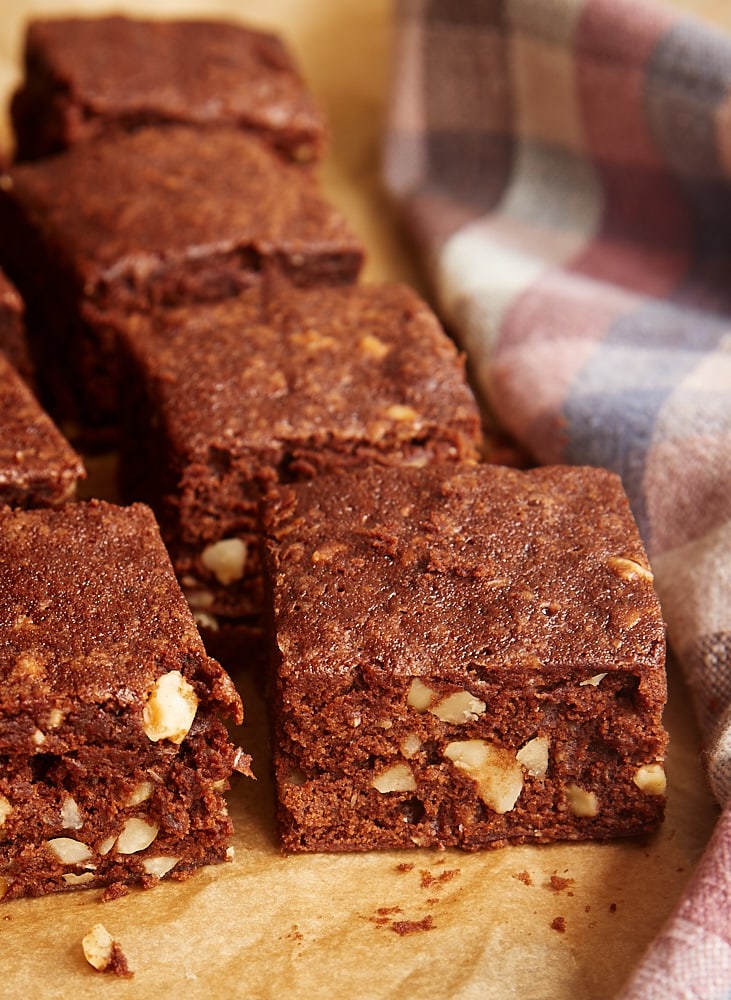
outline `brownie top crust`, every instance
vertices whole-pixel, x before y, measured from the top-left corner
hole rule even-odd
[[[31,20],[27,29],[25,52],[26,71],[30,88],[50,85],[64,93],[66,102],[80,106],[78,129],[82,130],[93,116],[115,119],[125,127],[162,121],[199,124],[220,123],[247,127],[271,136],[297,156],[305,144],[308,159],[321,155],[325,139],[324,115],[310,96],[288,50],[277,36],[229,22],[210,20],[148,20],[117,16],[93,18],[55,18]]]
[[[461,438],[461,457],[476,458],[480,431],[479,409],[464,377],[463,360],[427,305],[405,285],[390,283],[298,291],[275,280],[224,303],[190,307],[129,317],[124,335],[149,383],[148,389],[173,450],[181,462],[208,461],[211,447],[228,456],[258,450],[276,462],[276,452],[296,443],[331,449],[345,442],[364,442],[384,449],[397,440],[430,439],[450,427],[456,441]]]
[[[57,510],[14,511],[0,507],[0,706],[7,713],[42,704],[69,706],[84,702],[140,713],[159,675],[179,670],[193,686],[200,684],[206,701],[227,714],[240,716],[240,702],[231,682],[220,666],[207,656],[189,610],[175,578],[151,511],[141,503],[124,508],[101,501],[69,504]]]
[[[656,674],[660,684],[664,654],[664,626],[648,563],[620,481],[614,474],[598,469],[554,467],[525,471],[480,465],[370,470],[356,476],[333,476],[276,488],[263,504],[267,570],[273,589],[276,638],[282,657],[281,676],[343,674],[364,670],[376,674],[421,675],[454,667],[483,678],[500,671],[517,671],[527,685],[628,667]]]
[[[84,464],[49,417],[41,408],[35,397],[0,350],[0,502],[26,506],[47,503],[59,503],[73,494],[78,480],[84,475]]]
[[[255,137],[234,130],[217,128],[201,131],[180,125],[101,137],[93,143],[81,143],[54,157],[13,166],[4,177],[4,193],[13,209],[36,234],[57,266],[86,298],[106,307],[105,290],[112,285],[142,286],[158,268],[193,267],[206,257],[247,253],[264,258],[282,256],[293,262],[310,254],[348,254],[362,260],[362,248],[343,216],[322,197],[314,174],[282,160]]]

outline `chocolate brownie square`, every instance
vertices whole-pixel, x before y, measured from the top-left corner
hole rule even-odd
[[[258,547],[257,504],[261,491],[273,483],[312,477],[342,468],[477,459],[480,436],[479,411],[465,379],[463,360],[427,305],[404,284],[375,284],[301,291],[274,280],[224,303],[193,306],[131,317],[118,335],[129,366],[125,398],[126,424],[120,459],[123,496],[151,503],[184,589],[201,625],[213,630],[228,622],[256,626],[261,610],[261,578]]]
[[[15,511],[0,507],[0,591],[3,614],[0,624],[0,751],[4,763],[0,780],[0,894],[8,898],[138,881],[150,886],[165,876],[182,880],[202,865],[227,859],[231,827],[223,794],[233,770],[248,772],[248,758],[231,744],[220,713],[241,720],[241,703],[227,674],[205,653],[149,509],[141,505],[124,508],[98,501],[72,503],[56,510]]]
[[[303,163],[318,159],[324,150],[326,134],[324,118],[308,91],[289,51],[279,37],[231,22],[198,20],[147,20],[118,16],[37,18],[27,25],[24,52],[24,78],[11,100],[11,116],[16,138],[16,160],[33,159],[55,153],[83,140],[94,139],[111,130],[129,130],[151,124],[225,125],[252,131],[289,158]]]
[[[618,477],[604,470],[558,467],[524,471],[484,465],[363,470],[274,488],[263,503],[267,605],[272,621],[272,679],[273,749],[281,840],[288,851],[347,851],[418,846],[478,848],[513,843],[629,836],[653,830],[664,814],[666,736],[660,720],[666,697],[663,623],[647,560]]]
[[[20,507],[58,505],[74,496],[78,482],[85,474],[82,461],[42,408],[26,383],[20,376],[4,354],[0,350],[0,503]]]
[[[294,283],[305,286],[355,281],[363,260],[363,249],[341,214],[323,199],[313,173],[283,161],[255,137],[230,129],[171,126],[115,135],[80,144],[54,157],[13,167],[4,175],[0,195],[0,253],[27,304],[29,332],[35,341],[40,374],[53,389],[57,407],[72,408],[63,394],[65,384],[71,385],[82,423],[102,426],[114,423],[117,411],[118,370],[115,339],[106,319],[108,313],[223,299],[260,280],[265,270],[278,270]]]

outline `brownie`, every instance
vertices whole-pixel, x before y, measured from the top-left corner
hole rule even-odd
[[[224,125],[252,131],[289,158],[302,162],[317,160],[323,153],[326,135],[324,116],[307,90],[289,51],[277,36],[233,23],[197,20],[144,20],[118,16],[33,19],[27,26],[24,54],[24,79],[11,100],[11,116],[16,138],[16,159],[33,159],[55,153],[80,141],[94,139],[111,130],[130,130],[152,124]]]
[[[284,848],[290,851],[346,851],[419,846],[477,848],[515,843],[627,836],[650,832],[662,820],[665,798],[663,708],[666,698],[664,627],[647,560],[618,477],[598,469],[554,467],[523,471],[483,464],[366,470],[272,488],[262,507],[267,605],[272,621],[271,701],[279,828]]]
[[[56,156],[10,168],[0,188],[0,253],[27,304],[29,333],[35,340],[39,368],[54,401],[54,412],[92,426],[113,424],[117,414],[117,346],[107,314],[222,299],[260,280],[266,269],[278,270],[299,286],[355,281],[363,260],[362,248],[341,214],[324,200],[312,173],[282,161],[255,137],[229,129],[196,130],[182,125],[165,129],[147,128],[78,145]]]
[[[207,656],[175,578],[151,512],[143,504],[124,508],[98,501],[72,503],[56,510],[15,511],[0,507],[0,595],[4,612],[0,626],[0,751],[4,763],[0,780],[0,892],[5,898],[135,882],[152,885],[164,877],[183,880],[203,864],[223,862],[228,857],[231,826],[223,794],[233,770],[248,772],[248,758],[231,744],[220,714],[241,721],[241,701],[219,664]]]
[[[24,304],[18,292],[4,273],[0,270],[0,351],[4,352],[15,369],[31,386],[34,380],[33,367],[25,331],[24,312]]]
[[[374,463],[389,465],[477,459],[481,418],[465,378],[463,360],[427,305],[408,287],[394,282],[300,291],[273,279],[223,304],[207,304],[131,317],[118,335],[129,366],[125,399],[126,424],[120,458],[123,496],[152,504],[179,577],[200,625],[213,631],[223,624],[257,625],[262,605],[257,516],[258,497],[269,485]]]
[[[20,376],[4,354],[0,350],[0,504],[23,507],[58,505],[74,496],[78,482],[85,475],[82,461],[42,408],[26,383]]]

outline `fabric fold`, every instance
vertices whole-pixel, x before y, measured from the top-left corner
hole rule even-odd
[[[708,778],[721,807],[731,800],[731,38],[675,11],[641,0],[401,0],[396,7],[394,79],[384,158],[384,180],[417,247],[443,319],[467,354],[473,381],[485,405],[536,461],[602,465],[621,474],[652,561],[672,645],[685,673],[704,739]],[[724,816],[685,900],[651,954],[667,971],[667,991],[632,996],[731,996],[731,968],[724,957],[714,961],[716,978],[698,978],[704,991],[687,994],[672,969],[676,962],[707,961],[690,928],[705,927],[699,915],[713,908],[731,925],[731,825]],[[717,956],[730,943],[720,934]]]

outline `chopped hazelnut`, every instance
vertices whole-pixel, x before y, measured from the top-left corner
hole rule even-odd
[[[514,754],[503,748],[491,744],[483,740],[475,739],[464,741],[457,741],[447,744],[444,750],[444,756],[476,783],[478,795],[487,806],[501,815],[513,809],[523,788],[523,775],[521,766]]]
[[[545,736],[538,736],[527,742],[516,754],[516,759],[531,777],[544,777],[547,771],[549,758],[549,738]]]
[[[88,861],[92,858],[92,853],[85,843],[69,838],[62,837],[52,839],[47,842],[47,846],[60,862],[64,864],[82,864]]]
[[[147,781],[142,781],[132,790],[125,803],[126,807],[130,808],[147,800],[152,796],[153,786],[151,782]]]
[[[132,854],[146,849],[155,839],[159,830],[159,826],[142,818],[132,817],[125,822],[117,840],[117,852],[123,854]]]
[[[411,422],[416,421],[419,417],[418,412],[408,405],[400,404],[391,404],[386,410],[386,414],[389,418],[398,422]]]
[[[609,559],[608,564],[618,575],[625,579],[629,580],[637,578],[641,578],[652,582],[654,578],[653,574],[649,567],[643,565],[635,560],[628,557],[617,556]]]
[[[89,871],[81,873],[64,873],[62,876],[63,881],[70,886],[87,884],[93,881],[96,877],[93,872]]]
[[[199,628],[205,628],[211,631],[219,631],[219,625],[218,620],[215,615],[203,610],[194,610],[193,611],[193,616],[196,623]]]
[[[359,345],[360,349],[363,354],[377,361],[381,360],[389,353],[390,347],[377,337],[371,334],[368,334],[360,338]]]
[[[580,682],[578,686],[592,686],[597,687],[601,682],[607,675],[607,672],[602,672],[593,675]]]
[[[154,742],[164,739],[168,739],[175,743],[181,743],[190,729],[197,711],[198,699],[193,688],[180,672],[176,670],[162,675],[157,679],[143,711],[143,728],[149,739]]]
[[[200,611],[211,607],[214,602],[214,596],[211,591],[204,589],[186,590],[186,599],[189,606],[193,611]]]
[[[223,587],[243,578],[247,556],[247,545],[241,538],[233,538],[222,539],[207,546],[201,554],[201,563],[212,573]]]
[[[112,957],[114,940],[102,923],[96,923],[82,940],[82,947],[85,959],[92,967],[100,971],[106,970],[110,964]]]
[[[61,807],[61,824],[64,829],[79,829],[84,825],[78,805],[72,796],[66,796]]]
[[[422,744],[421,740],[416,733],[409,733],[404,736],[399,745],[399,749],[402,755],[408,759],[415,757],[420,751]]]
[[[580,817],[592,817],[598,815],[598,801],[595,793],[584,789],[574,783],[567,785],[565,791],[567,800],[571,809],[575,816]]]
[[[453,693],[442,699],[435,705],[427,710],[445,723],[461,724],[474,721],[485,712],[487,704],[465,690]]]
[[[639,789],[647,794],[654,795],[662,795],[666,794],[667,784],[666,774],[662,765],[658,763],[652,763],[641,766],[635,773],[633,777],[633,781]]]
[[[50,711],[48,716],[47,725],[49,729],[55,729],[60,726],[64,719],[64,714],[60,709],[56,708]]]
[[[147,874],[162,878],[177,864],[180,859],[172,856],[158,856],[154,857],[149,857],[142,859],[142,864],[143,868]]]
[[[417,787],[416,781],[411,770],[406,763],[397,763],[374,777],[371,783],[374,788],[381,793],[415,791]]]
[[[104,856],[109,853],[116,841],[116,835],[111,835],[106,838],[98,845],[97,849],[98,855]]]
[[[437,694],[417,677],[412,680],[407,696],[407,705],[420,713],[427,711],[434,700]]]
[[[12,811],[12,805],[8,799],[4,795],[0,794],[0,827],[3,827],[9,815]]]

